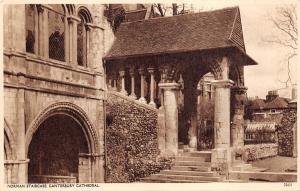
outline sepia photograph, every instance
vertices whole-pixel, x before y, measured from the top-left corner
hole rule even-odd
[[[152,183],[195,183],[196,187],[226,183],[228,189],[237,182],[241,189],[250,183],[283,183],[279,186],[299,189],[297,181],[297,107],[298,1],[277,2],[265,1],[258,3],[247,1],[201,1],[184,3],[176,2],[135,4],[125,3],[93,2],[89,4],[54,2],[47,4],[2,1],[3,62],[3,87],[2,91],[3,109],[3,176],[0,175],[7,189],[29,190],[27,185],[37,188],[83,187],[104,190],[99,183],[127,183],[131,185],[146,185],[141,190],[151,187]],[[184,190],[184,184],[176,184]]]

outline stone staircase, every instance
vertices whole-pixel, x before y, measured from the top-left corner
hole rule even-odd
[[[224,177],[218,176],[216,172],[211,171],[211,151],[199,151],[187,152],[179,151],[179,155],[175,157],[175,161],[174,166],[172,166],[170,170],[163,170],[156,174],[154,174],[148,177],[143,178],[139,181],[144,182],[170,183],[196,183],[217,182],[224,181]]]

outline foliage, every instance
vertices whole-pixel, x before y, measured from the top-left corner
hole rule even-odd
[[[156,111],[145,108],[136,104],[113,95],[109,95],[108,98],[107,106],[110,118],[110,123],[107,127],[106,132],[107,162],[106,166],[107,174],[107,182],[130,182],[137,181],[138,179],[160,171],[161,169],[170,168],[171,160],[159,156],[158,142],[157,137],[157,115]]]

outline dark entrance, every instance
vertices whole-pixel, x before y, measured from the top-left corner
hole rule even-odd
[[[84,133],[80,124],[71,116],[63,114],[56,114],[45,120],[34,134],[29,147],[29,157],[30,161],[28,170],[29,176],[28,183],[53,182],[78,182],[78,175],[79,153],[88,153],[88,145]]]

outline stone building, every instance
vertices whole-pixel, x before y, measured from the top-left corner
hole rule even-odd
[[[244,107],[247,89],[244,85],[244,66],[258,64],[246,52],[239,9],[235,7],[212,11],[162,18],[151,19],[153,13],[151,7],[142,5],[110,7],[107,13],[105,5],[20,5],[4,5],[4,91],[5,111],[4,115],[5,153],[5,182],[10,183],[43,182],[105,182],[105,166],[114,162],[107,158],[106,143],[114,138],[105,136],[108,119],[106,114],[107,98],[112,99],[126,105],[127,112],[121,117],[118,112],[114,113],[117,120],[112,119],[113,127],[125,127],[124,123],[130,121],[129,127],[140,128],[134,120],[135,116],[151,116],[151,120],[138,118],[140,123],[154,121],[146,125],[149,130],[157,127],[157,131],[149,135],[158,155],[172,158],[179,153],[178,145],[179,123],[187,130],[185,135],[190,152],[197,150],[197,87],[201,78],[207,73],[211,73],[214,79],[212,83],[215,88],[211,91],[214,102],[214,147],[210,150],[212,167],[219,169],[228,170],[236,159],[237,150],[244,147]],[[178,101],[179,89],[183,96],[182,103],[184,116],[179,122],[178,115]],[[135,112],[146,111],[147,115],[132,113],[129,108],[132,104],[136,108]],[[137,153],[138,158],[142,158],[144,153]],[[117,104],[115,111],[119,111],[121,107]],[[135,163],[127,158],[125,162]],[[142,137],[130,137],[135,140]],[[145,145],[149,145],[146,139]]]
[[[4,96],[5,178],[5,183],[48,182],[104,182],[104,144],[105,112],[104,108],[105,94],[105,75],[102,64],[102,59],[105,50],[104,46],[109,45],[110,41],[104,42],[111,33],[103,14],[104,10],[104,5],[62,5],[54,4],[48,5],[17,4],[13,5],[4,5],[3,12],[5,24],[4,29]]]

